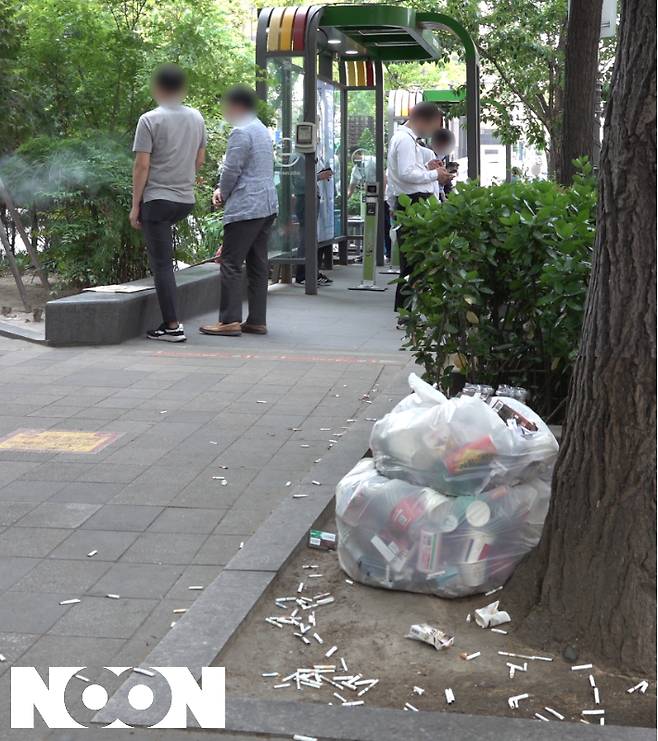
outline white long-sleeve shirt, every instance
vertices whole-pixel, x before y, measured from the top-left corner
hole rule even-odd
[[[391,196],[396,197],[401,194],[426,193],[431,194],[435,193],[435,185],[438,181],[438,171],[427,169],[427,149],[419,144],[416,136],[408,126],[400,126],[391,139],[389,146],[387,165],[388,190]]]

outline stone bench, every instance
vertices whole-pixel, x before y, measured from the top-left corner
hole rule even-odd
[[[45,314],[45,341],[52,346],[78,345],[104,345],[117,344],[134,337],[141,336],[149,329],[159,326],[162,320],[151,277],[129,283],[134,286],[150,286],[149,290],[133,293],[105,293],[89,291],[47,302]],[[219,308],[219,268],[212,263],[183,269],[176,272],[176,281],[178,288],[178,313],[181,321]]]

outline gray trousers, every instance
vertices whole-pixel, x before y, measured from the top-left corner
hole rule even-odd
[[[164,323],[172,323],[177,321],[176,288],[173,266],[173,245],[172,228],[175,223],[187,217],[194,207],[194,203],[188,204],[158,199],[141,204],[140,215],[142,230],[147,248],[150,266]]]
[[[242,266],[246,261],[249,312],[246,322],[253,325],[265,325],[268,282],[268,238],[276,214],[267,217],[233,222],[225,226],[221,260],[220,281],[221,290],[219,321],[226,324],[242,321]]]

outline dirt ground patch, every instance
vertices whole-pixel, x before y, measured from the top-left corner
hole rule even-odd
[[[43,310],[47,301],[77,292],[77,290],[49,290],[43,287],[37,278],[31,275],[24,275],[23,280],[28,298],[32,311],[26,313],[14,279],[11,274],[1,274],[0,279],[0,320],[18,323],[35,323],[34,310],[39,309]],[[54,285],[55,279],[49,278]],[[41,315],[41,321],[45,320]]]
[[[227,693],[248,697],[340,704],[333,694],[336,688],[326,684],[320,689],[304,687],[299,692],[293,682],[289,688],[272,688],[299,668],[322,664],[337,664],[337,674],[361,674],[365,678],[379,678],[379,683],[360,698],[370,707],[404,708],[406,701],[423,710],[531,718],[539,713],[558,723],[545,709],[547,705],[575,723],[588,718],[580,713],[588,709],[605,709],[606,725],[656,726],[655,681],[645,695],[625,692],[645,677],[619,676],[599,669],[575,671],[559,656],[534,650],[514,639],[514,614],[511,623],[503,626],[509,635],[493,633],[465,620],[468,614],[498,598],[505,609],[505,590],[494,595],[451,600],[347,584],[335,553],[303,548],[280,574],[237,637],[214,663],[226,667]],[[274,597],[295,596],[302,580],[306,597],[330,591],[336,602],[315,608],[317,626],[308,632],[309,646],[293,634],[298,628],[289,625],[279,628],[265,622],[267,616],[287,616],[295,605],[285,610],[275,606]],[[438,626],[455,636],[454,647],[441,651],[404,637],[411,624],[425,622]],[[506,662],[524,664],[524,660],[500,656],[497,651],[529,655],[553,656],[553,661],[527,661],[527,672],[518,672],[510,679]],[[508,706],[508,697],[529,693],[514,711]],[[589,674],[594,676],[601,704],[595,705]],[[443,690],[451,687],[457,700],[447,706]],[[481,656],[466,662],[459,654],[479,652]],[[339,648],[329,659],[324,654],[334,645]],[[261,673],[278,672],[280,677],[264,678]],[[588,656],[579,656],[577,664],[589,664]],[[349,672],[341,670],[340,657],[345,659]],[[312,637],[314,631],[323,639],[322,646]],[[414,694],[414,685],[426,691],[422,695]],[[317,564],[317,570],[303,569],[307,564]],[[588,716],[591,723],[598,723],[598,717]],[[324,526],[334,532],[333,522]],[[356,700],[354,691],[347,699]],[[323,576],[308,578],[314,572]]]

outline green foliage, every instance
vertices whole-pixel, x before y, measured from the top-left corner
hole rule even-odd
[[[131,138],[139,115],[154,106],[149,90],[151,73],[162,62],[177,62],[188,72],[189,104],[201,109],[209,129],[208,158],[199,178],[198,205],[189,223],[181,224],[176,233],[177,258],[187,261],[201,260],[215,252],[221,235],[216,214],[210,214],[210,200],[218,163],[225,149],[227,131],[220,110],[221,95],[228,86],[241,82],[254,84],[253,46],[243,30],[251,9],[245,3],[229,0],[0,0],[4,34],[0,35],[0,106],[3,112],[0,141],[0,170],[30,229],[35,231],[44,260],[60,281],[74,286],[118,282],[145,276],[148,269],[141,234],[130,229],[127,218],[131,200]],[[265,118],[272,113],[264,107],[258,114]]]
[[[128,139],[101,135],[94,135],[81,138],[58,139],[43,137],[33,139],[0,165],[0,174],[21,207],[34,216],[40,217],[39,235],[46,245],[46,264],[64,284],[78,287],[131,280],[145,275],[147,262],[140,235],[130,228],[126,218],[131,202],[131,159]]]
[[[408,322],[407,343],[425,369],[426,378],[448,389],[452,372],[457,370],[469,381],[494,384],[503,383],[525,386],[533,391],[535,407],[543,414],[554,411],[565,398],[572,367],[577,350],[595,231],[596,186],[589,163],[579,160],[580,173],[568,189],[549,181],[522,181],[483,188],[474,183],[464,184],[441,205],[434,199],[409,206],[398,218],[409,234],[403,248],[413,268],[412,279],[413,310],[405,312]]]

